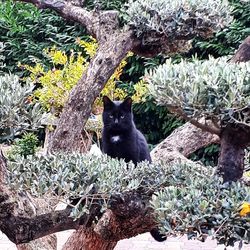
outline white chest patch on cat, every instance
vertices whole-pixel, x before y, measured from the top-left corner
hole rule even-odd
[[[111,136],[111,141],[112,143],[116,143],[120,141],[121,140],[120,136],[113,136],[112,138]]]

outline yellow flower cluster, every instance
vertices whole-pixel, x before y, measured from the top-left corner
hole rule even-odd
[[[145,102],[146,100],[146,96],[148,92],[148,88],[147,84],[144,80],[140,80],[139,82],[134,85],[135,92],[133,96],[132,95],[133,102],[137,103],[141,102]]]
[[[91,42],[87,42],[82,40],[79,38],[76,39],[76,43],[81,46],[85,50],[86,54],[87,54],[92,58],[95,54],[98,47],[98,44],[95,38],[91,37],[90,38]]]
[[[64,51],[58,50],[55,46],[44,51],[47,56],[51,61],[53,65],[52,69],[46,71],[44,66],[37,62],[35,66],[23,65],[30,73],[30,78],[33,82],[38,83],[42,86],[35,91],[34,95],[47,111],[52,111],[55,115],[59,115],[68,97],[71,90],[77,83],[88,65],[87,57],[83,57],[82,53],[77,53],[73,51],[68,56]],[[128,96],[126,92],[117,86],[117,82],[119,81],[124,68],[127,63],[127,57],[134,55],[130,52],[121,62],[109,80],[99,96],[95,101],[94,108],[98,110],[102,105],[102,101],[101,97],[105,95],[110,97],[112,99],[121,100]],[[75,42],[82,47],[86,53],[91,58],[95,55],[98,45],[95,39],[92,37],[90,42],[83,41],[78,38]],[[134,85],[136,92],[134,96],[132,97],[135,102],[142,100],[147,89],[144,82],[142,81]]]
[[[80,78],[83,72],[86,68],[88,63],[84,57],[79,53],[74,53],[72,50],[68,57],[65,52],[56,49],[56,47],[52,47],[51,49],[47,49],[44,51],[51,60],[54,66],[51,70],[46,71],[44,66],[38,63],[33,67],[28,65],[23,65],[30,73],[30,79],[36,83],[40,83],[42,87],[37,89],[33,95],[38,98],[40,102],[46,110],[51,111],[52,109],[55,114],[60,113],[63,106],[68,97],[70,91],[76,84]]]

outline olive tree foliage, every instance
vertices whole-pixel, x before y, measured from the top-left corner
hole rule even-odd
[[[155,193],[151,200],[151,206],[155,211],[162,231],[168,235],[179,235],[187,233],[188,237],[203,240],[209,235],[213,235],[221,244],[232,245],[237,241],[242,240],[249,243],[250,239],[249,231],[250,229],[249,218],[240,215],[240,205],[250,198],[250,188],[241,183],[235,183],[231,185],[223,184],[221,178],[214,176],[213,169],[193,164],[178,164],[165,166],[160,164],[150,164],[143,162],[134,167],[134,164],[110,158],[105,155],[94,157],[90,154],[84,155],[74,153],[67,155],[62,154],[42,156],[34,156],[25,159],[21,157],[9,162],[10,173],[9,186],[22,192],[30,192],[33,197],[46,197],[61,200],[73,208],[69,215],[76,223],[70,227],[74,228],[82,217],[91,213],[92,206],[98,204],[100,211],[104,212],[108,209],[115,208],[118,197],[122,198],[124,193],[140,192],[146,196]],[[71,201],[77,198],[77,202],[72,206]]]
[[[160,53],[167,54],[175,52],[185,52],[189,50],[191,46],[191,42],[190,39],[199,36],[206,38],[212,36],[214,32],[218,31],[223,27],[231,22],[230,9],[227,1],[198,1],[189,0],[184,2],[182,1],[146,0],[146,1],[141,0],[135,1],[130,0],[125,5],[123,16],[129,26],[134,29],[136,36],[140,38],[142,42],[142,46],[153,47],[155,53]]]
[[[18,76],[11,74],[7,74],[0,71],[0,142],[9,141],[14,139],[14,137],[19,135],[25,131],[33,131],[39,128],[41,125],[42,112],[38,103],[34,104],[29,100],[33,92],[34,86],[32,83],[28,82],[22,85],[19,81]],[[1,63],[5,58],[0,54],[0,70],[5,67],[3,63]],[[0,44],[0,52],[4,50],[4,46]]]
[[[232,185],[224,189],[222,180],[218,177],[214,183],[215,176],[211,176],[211,170],[205,170],[194,165],[176,165],[172,166],[160,165],[150,165],[144,162],[135,167],[122,161],[118,162],[105,156],[97,157],[69,153],[79,151],[83,128],[91,111],[91,106],[109,78],[127,53],[131,51],[139,55],[151,57],[160,53],[176,53],[190,48],[187,41],[198,35],[205,37],[210,36],[222,26],[230,22],[230,10],[224,1],[211,0],[198,2],[189,0],[184,2],[180,0],[174,2],[157,0],[133,1],[128,1],[124,8],[121,23],[118,11],[110,11],[102,10],[102,0],[98,8],[92,9],[81,7],[84,3],[59,0],[23,0],[23,2],[33,3],[39,8],[48,8],[54,10],[66,19],[77,22],[86,27],[87,31],[97,39],[99,47],[96,54],[91,60],[87,69],[71,93],[67,102],[62,112],[50,146],[53,155],[47,155],[36,158],[18,159],[7,163],[10,167],[9,178],[6,182],[0,179],[2,186],[0,209],[3,215],[0,224],[0,229],[16,244],[24,243],[58,231],[69,229],[83,229],[83,234],[73,240],[75,246],[68,249],[79,249],[83,247],[79,242],[81,238],[86,249],[112,249],[120,239],[132,237],[139,233],[150,231],[157,226],[153,212],[153,208],[157,211],[164,230],[170,233],[177,232],[183,233],[187,231],[199,238],[201,234],[212,234],[224,229],[228,236],[220,242],[227,244],[240,240],[249,241],[249,227],[248,216],[235,216],[241,232],[229,221],[225,228],[221,222],[221,217],[229,215],[232,209],[237,213],[236,208],[240,208],[241,204],[248,199],[249,189],[245,188],[243,184]],[[39,216],[28,217],[24,215],[23,208],[13,196],[19,196],[14,190],[20,190],[22,195],[29,191],[33,196],[41,196],[66,202],[67,206],[64,210],[45,213]],[[195,201],[200,209],[198,219],[192,204],[183,203],[183,212],[180,200],[176,210],[169,209],[172,205],[170,197],[176,200],[176,194],[186,197],[188,202],[198,194],[204,202]],[[226,196],[231,201],[229,207],[219,201],[216,205],[218,216],[207,215],[207,211],[213,211],[214,207],[215,188],[224,200]],[[153,193],[158,192],[159,200],[153,195],[152,206],[148,205]],[[6,163],[0,156],[0,165],[2,169],[6,168]],[[237,197],[229,196],[238,192],[239,185],[243,185],[241,191]],[[182,216],[186,215],[191,220],[186,222]]]
[[[230,23],[232,19],[230,15],[228,4],[226,1],[192,1],[194,0],[182,1],[147,0],[145,1],[141,0],[135,1],[130,0],[125,6],[124,13],[125,20],[135,29],[136,36],[141,37],[144,45],[157,45],[162,44],[161,52],[167,54],[172,51],[171,46],[175,46],[176,51],[187,51],[190,47],[190,42],[186,38],[192,38],[198,35],[202,37],[209,37],[215,32],[221,29],[226,24]],[[163,40],[168,41],[168,44]]]
[[[234,57],[229,60],[229,58],[209,58],[209,60],[201,61],[195,59],[191,62],[182,61],[178,64],[173,64],[170,59],[163,65],[149,72],[146,77],[149,83],[149,88],[151,93],[156,99],[158,103],[168,106],[171,110],[201,129],[220,136],[220,153],[218,161],[218,171],[223,177],[224,181],[235,181],[242,177],[244,170],[244,156],[245,150],[250,144],[249,107],[250,66],[249,62],[249,42],[250,37],[247,37],[239,48]]]
[[[199,119],[205,118],[209,130],[217,134],[220,134],[220,127],[224,126],[228,123],[235,123],[250,126],[249,119],[248,106],[250,102],[250,62],[243,62],[235,64],[228,62],[229,58],[223,57],[215,59],[211,57],[207,60],[203,61],[195,59],[191,62],[183,60],[178,64],[174,64],[170,58],[166,63],[153,70],[149,71],[146,77],[149,83],[149,88],[150,92],[154,97],[157,102],[161,105],[165,105],[175,112],[199,125]]]

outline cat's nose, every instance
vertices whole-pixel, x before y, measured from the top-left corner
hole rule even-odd
[[[117,124],[118,123],[118,119],[116,118],[115,120],[115,124]]]

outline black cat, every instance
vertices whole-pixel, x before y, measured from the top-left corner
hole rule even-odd
[[[104,127],[102,135],[103,148],[103,152],[112,157],[120,159],[123,158],[127,162],[131,161],[135,164],[141,161],[146,160],[151,161],[147,143],[146,140],[140,131],[136,129],[135,125],[133,121],[133,115],[131,110],[132,100],[131,98],[126,98],[124,102],[120,102],[116,101],[112,102],[108,97],[104,96],[103,99],[104,106],[103,119]]]
[[[128,96],[123,102],[119,101],[111,101],[106,95],[103,98],[104,109],[103,114],[103,123],[104,125],[102,133],[102,151],[113,158],[123,159],[127,162],[132,161],[135,165],[140,162],[146,160],[151,162],[151,159],[147,143],[145,138],[143,135],[136,127],[133,120],[132,105],[132,99]],[[167,238],[163,235],[161,235],[157,229],[154,229],[150,232],[156,241],[163,241]]]

